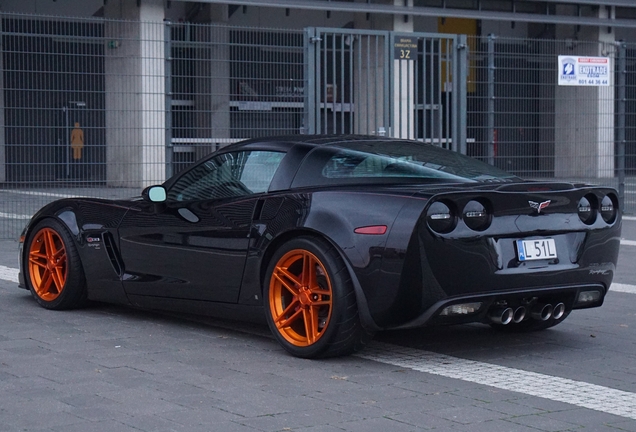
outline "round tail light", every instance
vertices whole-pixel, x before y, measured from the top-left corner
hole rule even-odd
[[[612,194],[605,196],[601,201],[600,210],[601,216],[605,222],[609,224],[613,223],[616,219],[618,209],[616,197]]]
[[[592,194],[588,194],[580,199],[578,203],[577,210],[578,215],[580,219],[584,224],[589,225],[593,224],[595,222],[596,218],[597,198]]]
[[[427,212],[427,223],[431,230],[438,233],[449,233],[456,227],[456,216],[451,205],[440,201],[438,201],[431,204]]]
[[[483,231],[490,226],[492,217],[486,206],[477,200],[470,200],[463,209],[462,217],[466,225],[471,229],[475,231]]]

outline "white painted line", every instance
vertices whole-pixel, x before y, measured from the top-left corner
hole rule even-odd
[[[27,220],[31,219],[31,215],[25,215],[8,213],[0,212],[0,218],[14,219]]]
[[[49,197],[64,198],[70,198],[77,197],[77,195],[53,193],[47,192],[31,191],[15,190],[4,189],[0,191],[0,193],[8,193],[28,195],[41,196]]]
[[[0,265],[0,279],[12,282],[18,283],[18,276],[19,270],[14,268],[4,266]]]
[[[441,354],[377,342],[373,342],[361,352],[355,355],[362,358],[413,370],[461,380],[565,403],[632,419],[636,419],[636,393],[623,391],[579,381],[515,369],[498,365],[463,359]]]
[[[625,220],[632,221],[636,221],[636,217],[634,216],[622,216],[622,219]]]
[[[609,292],[615,291],[618,292],[628,293],[632,294],[636,294],[636,285],[623,284],[617,283],[612,283],[610,286]]]
[[[621,245],[634,246],[636,246],[636,241],[631,240],[621,239],[620,242]]]

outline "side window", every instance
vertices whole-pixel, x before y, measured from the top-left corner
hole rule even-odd
[[[276,171],[285,153],[266,151],[244,151],[223,154],[210,159],[204,163],[193,168],[185,173],[171,188],[168,192],[168,200],[181,201],[203,200],[234,197],[266,192]]]

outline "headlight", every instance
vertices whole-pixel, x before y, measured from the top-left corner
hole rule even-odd
[[[486,206],[479,201],[475,200],[471,200],[465,205],[462,215],[463,220],[469,228],[475,231],[482,231],[488,228],[491,223],[491,215]]]
[[[440,201],[436,201],[430,206],[427,212],[427,222],[431,230],[432,230],[438,233],[449,233],[456,227],[456,217],[451,205]]]
[[[594,223],[596,219],[596,205],[597,201],[596,197],[592,194],[588,194],[580,199],[577,208],[578,215],[581,221],[586,224],[590,225]]]
[[[609,194],[604,197],[601,201],[600,210],[601,215],[604,221],[609,224],[613,223],[615,221],[617,214],[617,199],[613,194]]]

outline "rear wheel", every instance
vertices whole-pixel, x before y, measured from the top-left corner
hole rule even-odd
[[[277,340],[287,351],[298,357],[311,358],[347,355],[362,348],[372,338],[372,333],[365,330],[360,322],[353,285],[348,271],[338,252],[328,243],[321,239],[310,237],[300,237],[285,244],[275,253],[269,265],[264,291],[267,321]]]
[[[40,305],[48,309],[67,309],[83,306],[86,302],[86,286],[85,277],[75,245],[70,235],[64,226],[56,220],[47,219],[38,223],[28,236],[25,247],[26,251],[25,280],[33,296]]]

